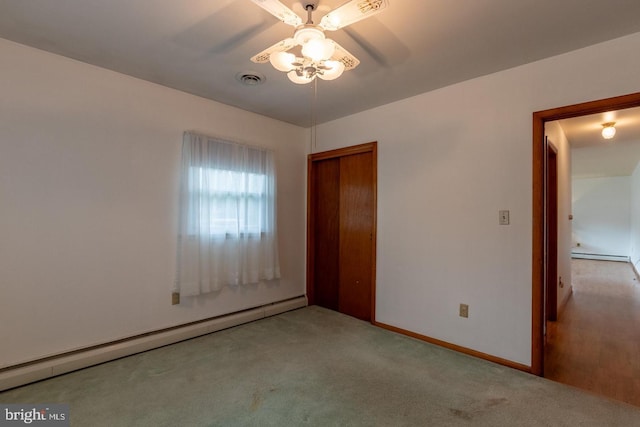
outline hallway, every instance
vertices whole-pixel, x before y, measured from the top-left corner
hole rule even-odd
[[[575,259],[572,262],[572,274],[573,294],[556,322],[548,322],[545,361],[545,378],[571,385],[635,405],[640,407],[640,285],[629,263]]]

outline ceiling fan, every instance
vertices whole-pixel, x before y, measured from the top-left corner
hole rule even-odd
[[[251,0],[255,3],[288,25],[295,27],[295,31],[292,37],[283,40],[269,47],[251,58],[254,63],[264,63],[269,62],[280,71],[286,72],[290,80],[298,84],[309,83],[317,77],[326,80],[332,80],[337,78],[346,70],[350,70],[359,65],[360,61],[340,45],[325,36],[325,31],[334,31],[379,13],[388,6],[388,0],[351,0],[326,14],[316,26],[312,19],[312,12],[317,9],[317,1],[302,0],[303,5],[307,13],[307,20],[304,24],[301,18],[289,8],[278,0]],[[297,46],[301,46],[301,56],[297,56],[289,51]]]

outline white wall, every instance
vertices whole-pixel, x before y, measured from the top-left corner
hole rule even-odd
[[[303,295],[305,291],[305,188],[306,130],[174,90],[0,39],[0,281],[2,293],[0,300],[0,368],[40,357]],[[181,306],[170,306],[175,268],[179,163],[183,130],[191,130],[275,149],[277,154],[279,240],[282,280],[277,284],[223,290],[220,294],[183,299]]]
[[[557,304],[558,310],[564,305],[571,294],[571,247],[572,225],[569,217],[572,212],[571,148],[564,132],[558,121],[545,123],[545,134],[557,151],[558,205],[557,219],[558,223],[557,236],[557,272],[558,276],[557,291]],[[561,281],[563,286],[559,287]],[[560,317],[562,312],[558,311]]]
[[[0,237],[0,281],[3,293],[0,303],[1,366],[299,295],[304,291],[305,130],[119,74],[0,40]],[[540,110],[640,91],[637,71],[640,67],[640,33],[427,93],[318,126],[317,151],[379,140],[377,314],[379,321],[524,364],[530,364],[531,342],[532,112]],[[261,286],[188,300],[178,307],[168,305],[174,274],[178,165],[181,135],[185,128],[278,149],[280,246],[283,279],[278,287]],[[498,213],[502,208],[511,210],[511,226],[498,226]],[[457,317],[460,302],[470,304],[470,319]]]
[[[619,177],[585,178],[573,178],[573,210],[574,216],[573,227],[574,253],[621,256],[628,257],[630,252],[631,208],[630,202],[631,192],[631,178],[627,176]]]
[[[631,177],[630,218],[631,216],[630,227],[630,260],[635,267],[637,271],[640,271],[640,162],[636,167]]]
[[[321,125],[317,130],[318,151],[377,140],[379,144],[378,175],[378,236],[376,317],[378,321],[527,365],[531,361],[532,151],[532,112],[640,91],[637,71],[640,66],[640,33],[630,36],[447,87]],[[511,210],[511,226],[498,226],[498,212],[501,208]],[[458,317],[458,303],[469,303],[469,320]]]

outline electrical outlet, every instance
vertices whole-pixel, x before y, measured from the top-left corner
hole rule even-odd
[[[468,318],[469,316],[468,312],[469,308],[470,307],[466,304],[460,304],[459,311],[459,316],[461,317]]]
[[[176,305],[180,304],[180,294],[177,292],[173,292],[172,295],[172,300],[171,300],[172,305]]]

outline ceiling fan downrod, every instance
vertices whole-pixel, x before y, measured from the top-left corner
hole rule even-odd
[[[315,8],[314,4],[308,4],[304,7],[307,12],[308,17],[305,25],[313,25],[312,17],[312,13],[315,9]]]

